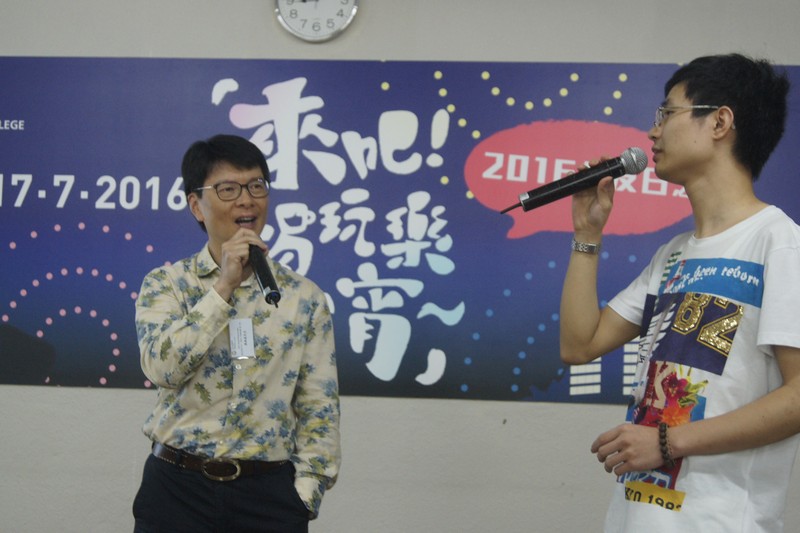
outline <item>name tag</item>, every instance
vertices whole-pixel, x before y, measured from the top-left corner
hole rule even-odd
[[[252,319],[247,318],[245,319],[232,319],[229,323],[229,327],[231,354],[232,359],[243,359],[255,357],[254,346],[254,336]]]

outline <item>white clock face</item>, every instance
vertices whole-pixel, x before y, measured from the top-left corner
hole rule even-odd
[[[350,24],[358,9],[358,0],[276,0],[275,13],[282,26],[297,37],[312,42],[319,42],[328,40],[338,35]]]

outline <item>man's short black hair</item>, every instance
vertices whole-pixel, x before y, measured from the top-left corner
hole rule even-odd
[[[753,59],[740,54],[726,54],[700,57],[678,69],[666,83],[664,91],[665,97],[677,84],[684,84],[686,96],[694,105],[707,105],[728,106],[733,110],[736,136],[733,149],[734,156],[751,172],[753,180],[757,179],[765,163],[783,135],[787,113],[787,97],[790,85],[785,71],[778,72],[768,61]],[[694,109],[692,115],[700,117],[714,111],[708,109]]]
[[[265,157],[258,147],[248,140],[239,136],[233,135],[220,134],[203,141],[197,141],[190,146],[183,158],[181,169],[184,182],[184,191],[187,196],[196,189],[203,186],[206,180],[218,164],[225,162],[239,169],[259,168],[265,180],[270,181],[269,171]],[[197,191],[198,196],[202,196],[202,191]]]

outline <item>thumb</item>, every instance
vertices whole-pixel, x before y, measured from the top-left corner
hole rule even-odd
[[[613,179],[611,176],[607,176],[600,181],[598,185],[598,195],[609,203],[613,203],[613,199],[615,191],[615,188]]]

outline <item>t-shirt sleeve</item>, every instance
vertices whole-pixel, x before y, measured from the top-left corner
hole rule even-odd
[[[800,301],[800,248],[795,246],[781,248],[771,251],[765,264],[764,279],[764,287],[759,328],[757,336],[757,345],[762,348],[775,345],[795,347],[800,347],[800,309],[797,305]]]

